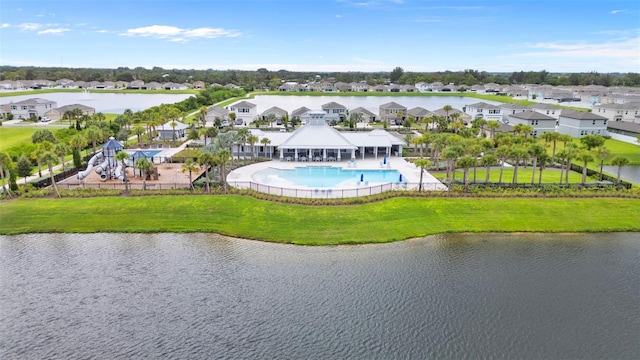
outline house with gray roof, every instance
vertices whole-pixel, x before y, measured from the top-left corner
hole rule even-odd
[[[434,113],[428,110],[421,107],[415,107],[406,111],[408,116],[413,116],[415,120],[415,121],[419,123],[424,121],[426,119],[434,115]]]
[[[539,113],[551,116],[557,119],[559,118],[561,109],[555,106],[548,104],[541,103],[537,103],[530,106],[530,109]]]
[[[308,108],[303,106],[292,111],[291,114],[291,119],[293,120],[300,121],[302,116],[303,116],[312,110]]]
[[[498,107],[500,108],[502,117],[502,121],[505,122],[509,120],[509,116],[514,114],[529,111],[533,111],[526,105],[524,105],[512,103],[502,103],[504,104],[499,104]]]
[[[233,104],[229,105],[229,112],[235,113],[236,117],[236,125],[240,125],[244,123],[248,124],[252,122],[258,115],[257,109],[257,105],[244,100]]]
[[[635,117],[640,114],[640,102],[629,102],[631,103],[615,104],[602,104],[593,106],[593,113],[606,117],[610,121],[614,122],[619,121],[634,122]]]
[[[11,114],[13,115],[14,119],[39,119],[45,116],[46,112],[55,108],[57,108],[57,102],[40,98],[30,98],[22,101],[14,102],[8,104],[10,109]]]
[[[66,111],[70,111],[76,109],[80,109],[83,115],[91,116],[95,114],[95,108],[80,104],[74,104],[70,105],[67,105],[47,111],[44,115],[49,118],[53,121],[61,120]]]
[[[492,120],[497,121],[503,121],[502,112],[500,107],[483,102],[477,102],[479,103],[470,104],[465,106],[465,112],[468,116],[474,120],[477,119],[483,119],[488,121]]]
[[[506,123],[513,126],[518,125],[518,124],[531,126],[533,129],[531,135],[537,137],[546,132],[555,132],[556,128],[556,118],[530,110],[522,112],[518,112],[513,114],[509,114]]]
[[[350,111],[351,115],[357,113],[361,114],[361,122],[366,123],[374,122],[377,121],[377,115],[370,111],[362,107],[358,107],[351,110]]]
[[[158,129],[158,140],[178,140],[182,139],[186,137],[186,130],[190,127],[185,124],[178,121],[168,121],[160,126]],[[176,126],[171,127],[172,124]]]
[[[567,134],[574,137],[582,137],[586,135],[607,135],[607,126],[608,118],[589,112],[576,111],[567,109],[562,109],[558,121],[558,133]]]
[[[386,121],[393,125],[400,123],[404,120],[407,113],[407,109],[406,107],[395,102],[389,102],[379,106],[379,115],[381,120]]]
[[[260,115],[261,119],[268,121],[273,120],[270,124],[271,126],[276,125],[282,125],[282,120],[288,116],[288,112],[285,110],[276,106],[274,106],[264,111]]]
[[[321,105],[322,110],[327,113],[324,120],[330,121],[334,121],[338,122],[346,119],[347,108],[343,105],[335,102],[331,102]]]
[[[205,117],[207,126],[212,126],[216,123],[216,119],[219,119],[221,123],[229,120],[228,113],[230,112],[226,109],[218,106],[210,106]]]

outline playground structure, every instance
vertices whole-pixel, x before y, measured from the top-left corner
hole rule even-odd
[[[101,152],[95,154],[89,161],[86,170],[77,173],[78,180],[84,180],[95,166],[95,172],[100,175],[100,180],[104,181],[112,179],[116,179],[125,182],[125,175],[122,162],[116,160],[114,155],[123,150],[123,145],[122,145],[112,137],[103,145]]]

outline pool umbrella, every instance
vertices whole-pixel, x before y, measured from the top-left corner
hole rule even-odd
[[[362,173],[360,177],[360,182],[364,181],[363,180],[364,176]]]
[[[400,174],[399,177],[399,182],[402,182],[403,181],[402,174]]]

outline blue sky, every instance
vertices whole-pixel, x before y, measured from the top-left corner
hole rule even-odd
[[[502,72],[547,70],[553,72],[640,72],[640,1],[538,0],[433,1],[423,0],[188,0],[65,0],[3,0],[0,9],[0,65],[16,65],[113,68],[123,66],[192,69],[237,69],[254,70],[264,67],[273,71],[284,69],[295,71],[388,71],[399,65],[406,71],[434,71],[471,69]]]

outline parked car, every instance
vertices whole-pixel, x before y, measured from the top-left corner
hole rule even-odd
[[[47,117],[42,117],[41,122],[47,122],[51,121],[51,119]]]

